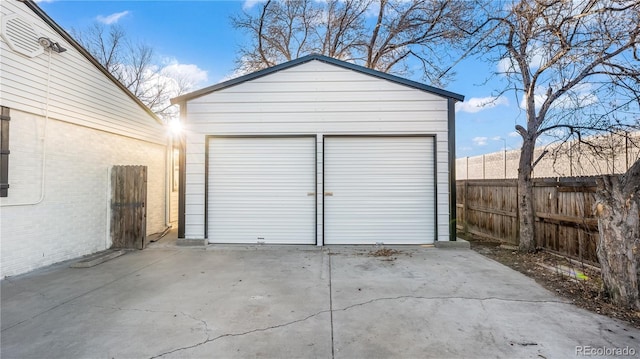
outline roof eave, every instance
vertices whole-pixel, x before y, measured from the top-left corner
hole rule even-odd
[[[464,101],[464,96],[459,94],[441,89],[386,73],[374,70],[358,65],[321,55],[312,54],[258,71],[223,82],[192,92],[171,99],[171,104],[179,104],[208,94],[229,87],[261,77],[311,61],[316,60],[345,68],[382,79],[448,98],[454,99],[456,101]]]

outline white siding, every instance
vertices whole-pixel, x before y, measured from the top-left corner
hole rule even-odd
[[[111,244],[109,234],[110,170],[113,165],[148,165],[147,202],[147,234],[163,231],[165,223],[165,175],[166,171],[165,146],[50,119],[46,126],[46,168],[43,200],[38,204],[41,194],[43,150],[41,136],[44,130],[44,118],[11,108],[10,134],[11,152],[9,160],[9,196],[0,200],[0,237],[2,241],[0,277],[20,274],[39,267],[109,248]],[[12,204],[28,204],[19,206],[5,206]]]
[[[396,83],[318,61],[312,61],[189,100],[185,105],[187,115],[185,127],[188,133],[187,155],[186,238],[203,238],[204,233],[200,223],[204,208],[204,139],[206,135],[286,135],[309,134],[318,135],[318,162],[322,156],[322,135],[343,134],[361,135],[366,134],[427,134],[436,136],[436,178],[438,193],[438,240],[448,241],[449,212],[448,189],[448,99]],[[322,212],[322,199],[318,196],[317,211],[320,220]],[[322,187],[322,175],[318,172],[318,186]],[[318,227],[323,225],[318,219]],[[319,234],[319,244],[323,240]]]
[[[64,121],[161,144],[167,143],[165,129],[150,116],[147,112],[110,80],[80,53],[63,39],[23,3],[13,0],[2,0],[0,7],[1,15],[17,14],[32,23],[42,36],[48,37],[61,44],[68,51],[61,53],[51,53],[50,65],[48,52],[32,58],[21,55],[11,50],[3,38],[0,41],[0,82],[2,86],[0,93],[0,102],[4,106],[43,116],[47,99],[47,77],[50,76],[49,106],[49,117]]]

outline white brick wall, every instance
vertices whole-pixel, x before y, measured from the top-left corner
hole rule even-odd
[[[46,153],[45,196],[40,204],[19,206],[4,206],[12,204],[37,202],[41,196],[42,135],[45,121],[43,117],[11,109],[9,196],[0,200],[0,227],[1,277],[19,274],[47,265],[109,248],[111,244],[108,232],[108,224],[110,193],[110,168],[115,165],[148,165],[147,234],[161,231],[165,226],[166,147],[143,141],[51,119],[46,126]]]

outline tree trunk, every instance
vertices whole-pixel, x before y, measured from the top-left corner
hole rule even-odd
[[[598,218],[598,225],[600,238],[597,249],[597,254],[601,269],[604,289],[614,304],[640,310],[640,295],[639,291],[640,281],[640,224],[639,216],[638,187],[640,183],[640,178],[637,173],[640,169],[640,161],[637,161],[623,177],[607,176],[597,180],[598,188],[596,195],[595,213]]]
[[[534,141],[525,139],[521,148],[521,152],[518,173],[518,212],[519,234],[519,250],[522,252],[535,252],[536,248],[535,235],[535,215],[533,191],[533,184],[532,177],[533,165]]]

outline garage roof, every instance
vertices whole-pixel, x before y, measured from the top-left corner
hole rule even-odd
[[[451,92],[390,74],[374,70],[358,65],[317,54],[312,54],[297,59],[255,72],[189,93],[171,99],[171,104],[176,104],[200,97],[219,90],[223,89],[248,81],[312,61],[316,60],[372,76],[430,93],[459,101],[463,101],[465,96]]]

